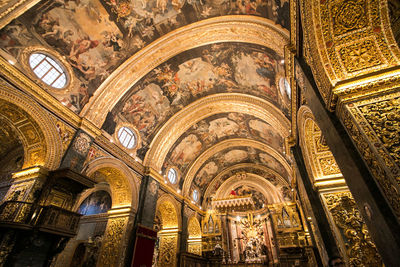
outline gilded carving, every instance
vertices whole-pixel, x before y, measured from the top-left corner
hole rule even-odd
[[[298,114],[299,114],[298,122],[300,135],[300,139],[303,149],[304,157],[307,159],[306,166],[308,170],[312,175],[314,182],[333,175],[337,176],[341,176],[341,172],[334,158],[332,153],[327,145],[323,135],[318,125],[317,125],[311,112],[307,106],[302,106],[299,110]]]
[[[101,259],[99,260],[100,266],[118,266],[121,262],[119,255],[120,248],[123,237],[125,231],[127,218],[111,218],[108,223],[101,251],[101,256],[100,254]]]
[[[346,252],[350,266],[381,266],[382,262],[374,243],[372,241],[369,232],[356,206],[356,204],[350,192],[340,192],[338,193],[333,193],[324,195],[325,197],[328,209],[332,216],[336,226],[339,228],[346,246]]]
[[[336,1],[302,0],[301,7],[304,29],[307,57],[307,62],[311,67],[319,90],[325,102],[333,109],[336,105],[335,87],[341,87],[340,82],[354,78],[361,74],[370,74],[378,70],[387,70],[391,67],[399,65],[400,51],[392,35],[386,1],[352,0],[348,1],[340,0]],[[362,88],[357,88],[359,94],[347,96],[354,98],[362,95]],[[374,82],[385,77],[378,76]]]
[[[157,264],[157,266],[162,267],[175,267],[176,256],[177,250],[177,234],[173,235],[166,235],[161,237],[160,241],[160,245],[159,258]]]
[[[368,39],[362,40],[343,47],[337,50],[343,63],[344,68],[350,73],[370,68],[379,65],[383,64],[383,62],[380,58],[379,52],[373,40]]]
[[[340,170],[334,158],[333,157],[329,157],[327,158],[320,158],[319,161],[320,165],[322,169],[323,175],[332,175],[340,173]]]
[[[105,168],[101,168],[89,176],[93,177],[97,182],[105,181],[109,183],[111,189],[113,206],[115,205],[119,206],[123,206],[131,204],[132,200],[132,192],[130,191],[130,187],[129,183],[123,173],[119,170],[115,168],[107,167],[103,167]]]
[[[374,103],[366,105],[360,107],[360,110],[369,124],[370,124],[380,141],[399,167],[400,165],[400,134],[399,136],[400,128],[400,97]]]
[[[57,168],[61,160],[62,154],[62,146],[57,132],[56,127],[49,114],[26,96],[9,85],[1,79],[0,83],[1,87],[0,92],[0,113],[3,114],[4,118],[17,128],[19,134],[19,138],[23,139],[22,143],[24,147],[24,151],[25,155],[23,168],[27,168],[33,166],[44,166],[51,170]]]
[[[361,1],[355,1],[351,0],[349,1],[341,1],[337,2],[332,5],[332,9],[333,29],[334,35],[340,35],[351,31],[356,29],[360,29],[364,28],[367,24],[368,20],[367,15],[367,5],[365,0]]]
[[[170,201],[164,201],[159,205],[158,210],[160,211],[161,215],[162,225],[163,229],[166,228],[176,228],[178,227],[177,214],[175,207]]]
[[[342,119],[343,123],[361,155],[364,160],[369,168],[372,174],[380,185],[380,186],[393,209],[397,216],[400,217],[400,195],[398,189],[398,183],[391,177],[389,172],[385,170],[383,164],[381,164],[377,154],[371,149],[371,145],[365,137],[366,136],[362,135],[357,125],[363,126],[367,126],[363,119],[362,115],[357,112],[357,108],[350,104],[351,106],[344,110],[342,114]]]

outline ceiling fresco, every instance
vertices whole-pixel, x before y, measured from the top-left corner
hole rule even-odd
[[[289,117],[288,111],[290,106],[289,91],[280,88],[279,84],[284,76],[284,69],[279,56],[273,51],[261,46],[239,43],[222,43],[204,46],[186,51],[172,58],[155,69],[142,78],[116,106],[106,120],[102,128],[113,135],[117,124],[127,122],[131,124],[139,131],[142,142],[138,156],[143,158],[148,146],[158,129],[174,114],[194,101],[211,94],[222,93],[245,93],[265,99],[273,103]]]
[[[246,179],[250,173],[263,178],[269,181],[272,185],[276,187],[278,191],[282,194],[284,201],[292,201],[292,195],[289,187],[287,181],[283,181],[281,177],[279,177],[275,174],[270,171],[265,170],[264,168],[248,166],[241,166],[243,167],[234,168],[226,172],[212,180],[208,185],[207,191],[204,196],[209,202],[209,196],[211,196],[220,188],[222,184],[230,178],[235,176],[237,181],[238,180]]]
[[[197,0],[138,0],[128,1],[108,0],[102,1],[96,0],[50,1],[42,1],[19,18],[8,25],[1,31],[0,45],[6,52],[14,57],[17,62],[21,60],[21,54],[25,47],[39,46],[56,51],[74,69],[71,75],[77,78],[75,84],[68,90],[50,91],[56,98],[75,112],[79,113],[99,86],[118,66],[135,53],[158,38],[173,30],[194,22],[215,16],[245,14],[259,16],[267,18],[288,29],[289,25],[289,5],[288,0],[255,1]],[[20,68],[25,64],[15,64]],[[228,71],[221,67],[220,72]]]
[[[241,185],[231,190],[235,192],[234,194],[238,196],[242,196],[251,195],[254,205],[255,210],[258,210],[264,208],[264,206],[267,202],[267,200],[265,196],[258,190],[252,186],[246,185]]]
[[[163,173],[170,167],[174,167],[180,170],[181,175],[185,176],[187,170],[193,161],[203,152],[208,148],[221,141],[232,138],[244,138],[257,140],[269,145],[276,150],[282,153],[284,140],[270,124],[253,116],[245,114],[233,112],[234,113],[222,113],[213,115],[196,123],[179,138],[169,152],[163,167]]]
[[[235,146],[223,150],[215,154],[211,157],[206,160],[199,169],[196,174],[192,184],[192,188],[199,188],[203,195],[212,179],[222,171],[227,168],[234,165],[244,163],[250,163],[262,165],[274,170],[283,177],[286,178],[288,177],[287,171],[285,169],[277,160],[270,155],[261,150],[250,147],[239,146]]]

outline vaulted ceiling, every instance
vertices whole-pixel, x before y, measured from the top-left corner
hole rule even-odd
[[[77,114],[88,119],[102,129],[103,133],[124,149],[117,139],[116,131],[122,126],[129,126],[136,133],[138,141],[135,148],[125,152],[165,176],[171,167],[178,171],[178,183],[169,185],[189,197],[195,189],[199,191],[204,205],[221,187],[218,197],[228,194],[226,188],[230,186],[242,193],[262,194],[269,202],[290,200],[291,162],[287,155],[287,140],[290,135],[291,107],[291,88],[285,77],[284,47],[289,41],[289,0],[249,1],[202,0],[96,0],[42,1],[2,29],[0,41],[3,56],[14,62],[17,67],[38,83],[50,94]],[[63,65],[68,77],[68,84],[62,89],[51,88],[38,80],[29,67],[28,58],[34,50],[50,55]],[[264,179],[267,183],[261,189],[253,184],[258,179]],[[234,178],[238,183],[226,184]]]

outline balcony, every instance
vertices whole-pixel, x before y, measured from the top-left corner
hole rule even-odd
[[[33,230],[33,229],[66,237],[71,237],[75,235],[81,215],[55,206],[43,206],[35,205],[32,203],[17,201],[5,201],[0,207],[0,227],[14,228],[17,229]]]

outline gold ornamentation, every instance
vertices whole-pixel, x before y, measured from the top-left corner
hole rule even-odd
[[[354,0],[323,1],[315,0],[301,0],[301,9],[304,26],[304,39],[307,49],[307,62],[311,67],[319,90],[324,100],[333,111],[336,105],[335,87],[341,87],[339,83],[352,78],[356,80],[359,75],[369,75],[378,70],[387,69],[394,66],[398,66],[400,62],[400,51],[392,35],[386,2],[378,1]],[[353,98],[362,96],[362,90],[359,94],[348,96]],[[378,81],[383,77],[377,77]]]
[[[360,110],[363,114],[365,118],[371,126],[374,131],[381,142],[395,162],[400,166],[400,101],[400,97],[367,105],[360,107]]]
[[[178,226],[178,219],[176,210],[174,205],[169,201],[164,201],[158,206],[158,210],[160,211],[163,229],[166,228],[177,228]]]
[[[0,1],[0,28],[4,27],[6,25],[19,16],[34,5],[40,1],[38,0],[16,0],[12,1],[8,0],[4,0]]]
[[[374,41],[368,39],[352,43],[351,45],[345,46],[337,50],[343,63],[343,65],[348,73],[359,71],[383,64],[379,54],[378,50]]]
[[[72,140],[75,130],[71,127],[67,126],[66,124],[59,120],[55,120],[55,122],[59,136],[62,142],[63,154],[67,149]]]
[[[29,98],[2,80],[0,80],[0,114],[6,116],[5,120],[9,120],[10,124],[18,127],[19,137],[23,139],[24,150],[25,156],[23,169],[34,166],[43,166],[51,170],[58,167],[62,156],[62,146],[54,123],[49,114]]]
[[[355,1],[351,0],[349,1],[340,1],[333,4],[332,7],[333,31],[336,36],[349,32],[353,30],[360,29],[364,28],[367,24],[368,19],[367,14],[367,5],[365,0],[361,1]]]
[[[119,253],[121,245],[121,241],[123,240],[123,236],[125,232],[127,218],[110,218],[108,222],[102,248],[101,249],[100,258],[99,262],[100,266],[119,266],[121,262],[121,258],[119,257]]]
[[[341,176],[340,170],[329,148],[325,142],[321,130],[314,120],[314,117],[310,109],[306,106],[302,106],[298,112],[299,137],[302,148],[303,155],[306,160],[306,167],[309,173],[313,183],[322,181],[326,178],[330,178],[333,176]]]
[[[350,192],[338,192],[340,193],[325,194],[324,197],[325,197],[328,209],[331,214],[336,225],[340,230],[346,246],[346,253],[349,260],[349,265],[354,266],[381,266],[382,262],[374,243],[372,241],[367,228],[356,206],[356,204]]]
[[[378,159],[378,155],[371,149],[372,146],[361,132],[357,125],[364,126],[368,126],[363,122],[363,116],[357,112],[357,108],[352,105],[348,106],[343,110],[341,115],[342,117],[341,119],[350,136],[358,149],[359,152],[369,168],[372,174],[375,178],[379,184],[395,213],[400,218],[400,196],[398,188],[398,182],[395,181],[385,169]]]
[[[177,248],[177,234],[173,234],[175,235],[170,235],[162,236],[160,239],[159,259],[157,263],[157,266],[162,267],[175,267]]]
[[[332,175],[340,173],[340,170],[334,158],[333,157],[330,157],[326,158],[320,158],[319,161],[320,165],[322,169],[323,175],[329,176],[327,175]]]

